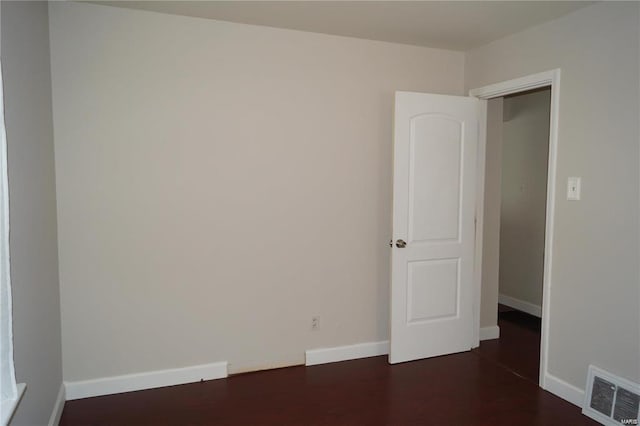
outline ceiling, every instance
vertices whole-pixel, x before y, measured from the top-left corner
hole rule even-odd
[[[530,27],[559,17],[593,3],[584,1],[263,1],[149,1],[91,1],[100,4],[172,14],[337,35],[431,47],[465,51]]]

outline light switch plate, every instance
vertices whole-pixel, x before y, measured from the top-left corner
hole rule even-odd
[[[569,177],[567,187],[567,200],[575,201],[580,200],[581,186],[581,177]]]

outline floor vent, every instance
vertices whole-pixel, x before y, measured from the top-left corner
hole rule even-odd
[[[590,364],[588,373],[585,400],[582,411],[586,415],[604,425],[640,425],[640,385],[616,376]]]

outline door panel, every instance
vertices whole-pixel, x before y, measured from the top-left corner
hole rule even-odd
[[[391,347],[389,361],[393,363],[469,350],[472,345],[472,308],[473,292],[472,283],[475,229],[475,177],[478,136],[478,114],[479,100],[472,98],[405,92],[397,92],[395,110],[393,239],[406,241],[404,248],[394,245],[392,252],[391,315]]]
[[[409,242],[422,242],[439,239],[459,239],[459,192],[460,170],[462,147],[461,143],[462,123],[449,117],[440,115],[425,114],[411,119],[410,145],[409,204]]]
[[[439,259],[437,260],[414,261],[408,263],[407,306],[407,324],[413,324],[437,319],[450,318],[458,315],[459,268],[459,259]]]

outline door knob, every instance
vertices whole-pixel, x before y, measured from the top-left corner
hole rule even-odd
[[[405,248],[406,246],[406,242],[404,240],[400,239],[399,238],[396,242],[396,246],[399,248]]]

